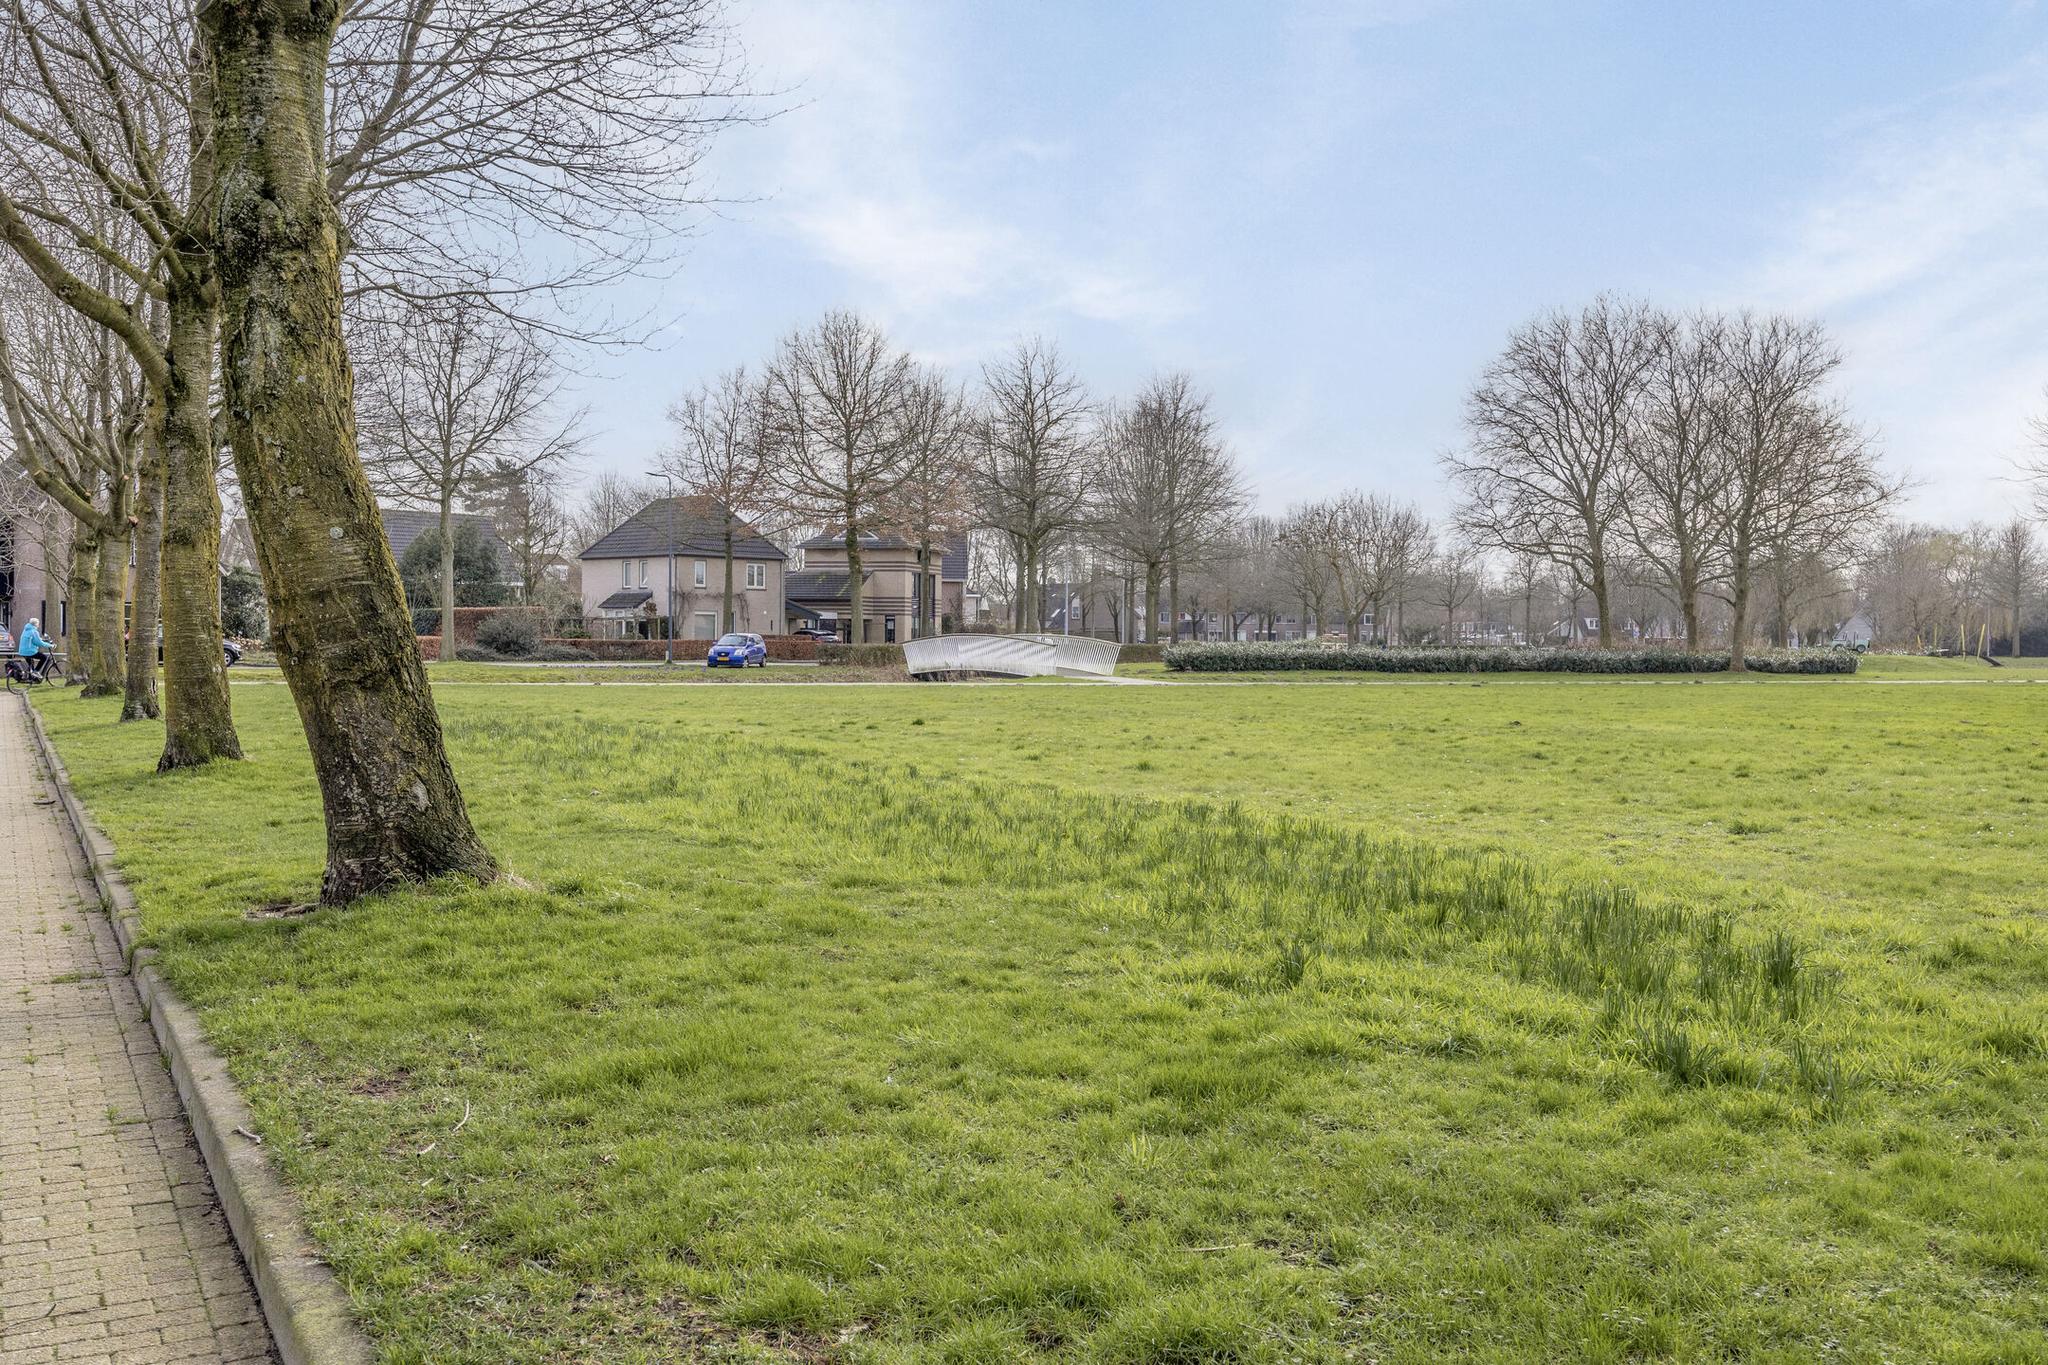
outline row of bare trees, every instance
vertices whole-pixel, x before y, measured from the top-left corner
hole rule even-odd
[[[328,822],[327,901],[454,871],[488,879],[496,866],[472,829],[448,762],[358,439],[388,436],[420,496],[445,499],[450,467],[518,463],[573,439],[573,425],[546,414],[544,367],[519,368],[539,337],[595,343],[630,339],[638,321],[592,314],[588,286],[657,267],[699,191],[694,169],[716,129],[744,115],[743,75],[713,0],[526,0],[503,6],[424,0],[345,6],[337,0],[258,0],[166,6],[147,0],[0,0],[0,382],[7,456],[66,518],[77,653],[92,692],[125,691],[124,716],[151,714],[160,595],[164,650],[162,769],[240,756],[221,653],[219,552],[224,482],[239,494],[267,593],[273,640],[309,740]],[[123,577],[133,556],[131,649],[120,628]],[[355,359],[378,401],[358,428]]]
[[[1711,597],[1724,605],[1735,666],[1740,668],[1762,585],[1771,578],[1818,580],[1845,567],[1903,489],[1879,469],[1873,445],[1829,388],[1842,354],[1819,324],[1776,315],[1700,313],[1680,317],[1638,302],[1602,297],[1576,313],[1551,312],[1516,331],[1467,397],[1465,446],[1444,460],[1458,498],[1457,525],[1476,546],[1509,555],[1533,555],[1565,569],[1590,595],[1602,645],[1613,644],[1620,618],[1611,608],[1613,568],[1628,556],[1656,569],[1683,619],[1686,644],[1700,644],[1702,603]]]
[[[1047,620],[1046,583],[1083,555],[1118,566],[1125,586],[1124,615],[1134,621],[1139,586],[1147,604],[1173,603],[1184,571],[1208,562],[1226,542],[1245,501],[1240,478],[1215,429],[1208,401],[1184,374],[1160,376],[1125,403],[1098,401],[1049,341],[1025,339],[982,366],[974,384],[961,384],[899,350],[875,324],[853,313],[835,312],[785,338],[758,373],[737,368],[697,388],[670,409],[676,437],[668,466],[683,488],[726,514],[726,625],[732,627],[732,529],[746,521],[828,528],[845,539],[853,619],[862,621],[862,536],[893,535],[913,546],[926,573],[947,544],[978,533],[1006,572],[1001,591],[1016,629],[1036,629]],[[917,632],[933,631],[935,606],[926,594]]]
[[[1857,600],[1875,643],[1893,648],[1981,653],[2002,641],[2008,654],[2018,656],[2029,630],[2037,627],[2043,591],[2048,585],[2048,562],[2039,533],[2029,520],[2017,517],[1997,526],[1974,522],[1957,528],[1902,522],[1887,525],[1873,536],[1856,569]]]

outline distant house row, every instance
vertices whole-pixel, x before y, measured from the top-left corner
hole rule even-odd
[[[851,615],[851,577],[843,536],[825,533],[798,545],[803,567],[790,568],[790,557],[750,524],[739,523],[733,531],[733,591],[736,628],[763,634],[783,634],[804,627],[834,631],[842,640],[893,642],[909,638],[926,602],[936,604],[932,616],[942,629],[954,629],[969,616],[966,542],[944,546],[927,573],[919,573],[917,547],[898,537],[877,535],[862,536],[863,627],[857,631]],[[724,527],[719,505],[703,497],[675,497],[654,500],[579,554],[585,628],[600,638],[658,638],[671,599],[678,638],[709,638],[719,633],[725,586]]]
[[[780,635],[802,627],[830,630],[846,640],[894,642],[910,638],[927,602],[939,630],[957,630],[977,614],[980,602],[967,591],[968,549],[964,539],[935,549],[929,573],[920,573],[916,546],[898,537],[872,534],[861,537],[864,628],[856,631],[851,615],[849,568],[843,537],[827,533],[798,544],[800,566],[750,524],[735,527],[733,588],[738,629]],[[660,638],[669,597],[668,569],[673,549],[676,637],[707,638],[719,634],[724,588],[723,535],[718,506],[705,498],[655,499],[579,555],[582,606],[587,633],[602,638]],[[39,545],[0,519],[0,623],[14,630],[32,614],[58,634],[68,633],[70,604],[62,595],[62,576],[45,572]],[[439,523],[435,510],[380,507],[387,541],[396,561]],[[455,513],[457,528],[474,524],[500,567],[502,586],[516,586],[511,554],[485,516]],[[247,522],[237,517],[227,528],[222,549],[222,567],[256,568]]]

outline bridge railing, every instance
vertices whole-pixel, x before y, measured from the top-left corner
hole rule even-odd
[[[1115,643],[1082,636],[1048,635],[960,635],[928,637],[908,641],[903,645],[907,670],[914,676],[943,676],[955,674],[993,674],[1007,676],[1108,676],[1113,674],[1120,646]]]

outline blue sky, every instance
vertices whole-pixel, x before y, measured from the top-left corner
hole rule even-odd
[[[738,202],[705,221],[674,277],[624,292],[618,302],[671,320],[653,349],[592,358],[577,396],[593,408],[595,464],[638,471],[666,439],[665,404],[703,376],[765,356],[777,337],[835,305],[868,312],[911,351],[971,377],[982,359],[1023,333],[1053,337],[1099,393],[1126,392],[1158,369],[1186,368],[1214,392],[1220,420],[1267,509],[1347,485],[1392,492],[1444,510],[1436,453],[1458,441],[1460,396],[1510,328],[1537,311],[1610,289],[1670,304],[1783,308],[1825,319],[1849,352],[1841,387],[1896,467],[1921,481],[1911,512],[1939,520],[2005,516],[2016,498],[2004,476],[2048,379],[2048,19],[2035,3],[1883,0],[1796,3],[1388,0],[1226,4],[739,0],[732,12],[760,84],[789,91],[780,118],[724,135],[705,166],[714,191]]]

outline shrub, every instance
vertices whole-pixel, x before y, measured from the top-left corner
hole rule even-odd
[[[504,662],[506,657],[493,650],[478,646],[458,645],[455,651],[455,658],[461,662],[484,663]]]
[[[1551,672],[1613,674],[1677,674],[1726,672],[1731,659],[1727,650],[1695,651],[1669,647],[1603,650],[1580,648],[1497,646],[1453,647],[1401,647],[1307,643],[1207,643],[1171,645],[1162,652],[1166,665],[1173,670],[1215,672],[1327,670],[1394,673]],[[1759,673],[1844,674],[1856,672],[1858,655],[1846,649],[1766,650],[1747,655],[1747,667]]]
[[[1128,643],[1120,645],[1119,662],[1138,663],[1156,663],[1162,661],[1167,646],[1156,643]]]
[[[541,645],[544,623],[539,614],[531,611],[508,611],[496,612],[479,623],[476,632],[476,645],[508,657],[530,657]]]
[[[541,644],[531,656],[535,660],[545,662],[571,662],[592,661],[597,657],[592,651],[571,645],[549,641]]]
[[[894,644],[849,644],[822,642],[818,645],[816,657],[820,665],[889,666],[902,666],[905,661],[902,647]]]

